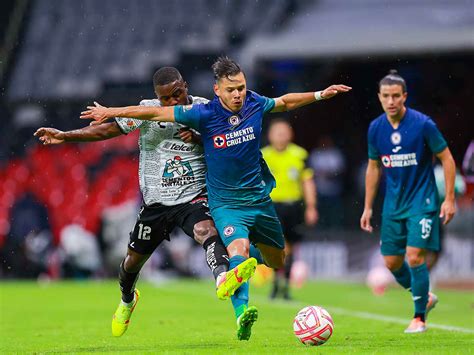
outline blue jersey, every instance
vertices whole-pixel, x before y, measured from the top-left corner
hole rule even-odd
[[[257,94],[248,90],[242,109],[237,113],[233,113],[222,106],[217,96],[208,104],[181,106],[175,106],[174,113],[177,122],[194,128],[200,132],[202,136],[207,167],[207,174],[206,178],[210,204],[211,208],[232,204],[237,205],[249,205],[261,202],[269,199],[269,194],[275,185],[273,177],[266,166],[260,151],[260,146],[263,114],[272,110],[275,104],[274,100]]]
[[[417,214],[436,211],[440,203],[433,172],[433,153],[438,154],[448,146],[446,142],[436,125],[429,117],[415,110],[408,108],[397,129],[393,128],[385,113],[371,122],[368,131],[368,158],[381,161],[386,179],[386,190],[383,209],[383,216],[395,219],[401,219]]]

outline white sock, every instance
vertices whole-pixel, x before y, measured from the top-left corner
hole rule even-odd
[[[127,303],[122,300],[121,301],[122,304],[127,307],[130,308],[133,306],[136,300],[136,295],[134,291],[134,296],[132,301],[128,303]]]
[[[216,279],[216,288],[220,283],[222,278],[225,277],[226,273],[227,272],[223,272],[219,274]]]

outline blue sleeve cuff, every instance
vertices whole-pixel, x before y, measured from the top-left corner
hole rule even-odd
[[[275,100],[272,98],[266,98],[266,100],[264,106],[264,113],[270,112],[275,106]]]
[[[437,154],[441,152],[448,147],[447,143],[443,138],[443,142],[440,142],[439,144],[432,148],[434,154]]]

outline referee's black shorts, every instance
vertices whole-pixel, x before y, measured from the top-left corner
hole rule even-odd
[[[304,223],[304,206],[302,201],[296,201],[298,202],[282,203],[274,203],[275,208],[283,229],[283,232],[286,240],[290,243],[294,243],[298,242],[302,240],[303,236],[298,230],[299,230],[298,226]]]

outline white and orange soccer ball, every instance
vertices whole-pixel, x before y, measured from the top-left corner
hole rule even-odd
[[[298,260],[293,263],[293,264],[291,268],[290,278],[291,286],[293,287],[300,288],[306,283],[309,273],[309,267],[304,261]]]
[[[331,316],[324,308],[317,306],[307,306],[299,311],[294,320],[293,325],[293,329],[296,336],[304,345],[322,345],[331,337],[334,327],[334,323]]]
[[[376,266],[369,270],[367,275],[366,282],[369,287],[372,291],[374,295],[382,296],[385,292],[390,283],[394,282],[394,278],[390,271],[384,266]]]

